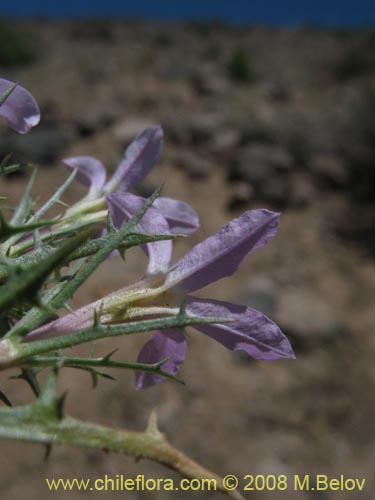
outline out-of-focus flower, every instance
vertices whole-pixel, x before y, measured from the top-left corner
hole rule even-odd
[[[152,126],[145,129],[127,148],[123,158],[110,179],[106,182],[106,167],[97,159],[90,156],[81,156],[68,158],[63,161],[71,170],[77,169],[77,180],[89,187],[88,195],[77,204],[67,211],[65,219],[95,210],[104,209],[107,203],[116,227],[119,227],[133,216],[141,207],[145,203],[145,199],[127,191],[144,178],[159,159],[161,154],[163,143],[163,132],[160,126]],[[197,230],[199,226],[199,218],[194,209],[184,202],[166,197],[158,197],[139,225],[144,232],[151,234],[173,233],[189,234]],[[148,274],[154,274],[157,268],[159,272],[165,272],[168,268],[172,250],[172,243],[169,239],[161,242],[146,244],[145,249],[149,256]]]
[[[246,212],[223,226],[217,233],[197,245],[165,273],[163,279],[147,278],[129,287],[122,289],[75,312],[41,327],[29,334],[26,340],[38,340],[45,337],[57,336],[73,332],[92,325],[95,311],[100,311],[102,322],[107,324],[147,318],[168,316],[177,314],[182,300],[186,299],[186,313],[191,316],[205,318],[223,318],[230,322],[194,325],[197,330],[209,336],[231,350],[240,350],[257,359],[270,360],[280,358],[295,358],[288,340],[276,324],[260,312],[245,306],[194,297],[190,293],[220,279],[233,274],[248,253],[266,244],[277,231],[279,214],[263,209]],[[187,347],[184,334],[180,329],[157,331],[141,350],[137,361],[144,363],[153,363],[166,359],[163,370],[175,375],[185,358]],[[154,373],[136,372],[136,384],[138,389],[149,387],[163,380],[163,377]],[[164,269],[167,258],[163,255],[164,249],[160,249],[159,261]]]
[[[33,96],[23,87],[11,81],[0,78],[0,97],[8,93],[8,95],[0,106],[0,114],[7,122],[12,129],[21,134],[27,133],[30,129],[38,124],[40,120],[40,111],[37,103]]]
[[[96,198],[119,190],[126,191],[145,177],[160,158],[163,145],[163,132],[161,126],[152,126],[147,128],[137,136],[137,138],[130,144],[126,150],[123,158],[110,179],[106,182],[106,169],[103,163],[91,156],[82,156],[70,157],[63,160],[64,163],[70,170],[77,169],[77,180],[85,185],[89,186],[89,192],[87,198]]]
[[[140,200],[144,203],[144,198],[129,194],[129,189],[142,180],[159,160],[163,145],[163,132],[161,126],[150,126],[140,133],[137,137],[127,148],[123,158],[110,179],[106,181],[106,169],[102,162],[92,156],[80,156],[67,158],[62,161],[71,170],[77,169],[77,180],[90,188],[88,194],[81,203],[100,199],[104,202],[103,196],[107,196],[109,201],[117,207],[116,218],[121,223],[135,213],[134,207],[139,207]],[[168,221],[170,232],[190,234],[199,228],[199,217],[193,208],[181,201],[165,197],[158,197],[152,206],[158,208]]]

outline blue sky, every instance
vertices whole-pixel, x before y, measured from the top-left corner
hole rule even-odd
[[[256,23],[280,25],[291,25],[306,24],[324,26],[375,26],[375,0],[265,0],[261,1],[245,0],[98,0],[19,0],[12,2],[5,0],[0,0],[1,4],[0,16],[41,16],[57,18],[66,17],[127,16],[134,16],[154,20],[165,19],[169,20],[182,19],[218,19],[236,23]]]

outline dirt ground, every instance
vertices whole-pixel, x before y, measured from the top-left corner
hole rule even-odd
[[[34,191],[44,199],[67,175],[60,159],[77,154],[95,155],[113,170],[130,138],[140,132],[144,124],[162,123],[165,130],[165,146],[162,159],[137,191],[145,193],[164,182],[163,194],[189,202],[201,215],[200,231],[175,245],[175,258],[245,210],[264,207],[282,211],[279,233],[268,245],[249,256],[235,275],[202,290],[201,296],[247,304],[260,309],[277,322],[289,337],[298,358],[294,361],[261,362],[233,353],[193,329],[188,332],[189,354],[181,373],[186,386],[168,383],[137,393],[132,372],[116,372],[116,381],[102,380],[95,391],[87,374],[65,368],[59,379],[59,390],[67,391],[66,412],[76,417],[120,428],[143,429],[151,410],[156,407],[161,428],[175,446],[220,475],[286,474],[291,482],[294,475],[325,474],[331,478],[366,478],[365,491],[255,491],[245,497],[254,499],[327,500],[371,499],[374,488],[373,468],[375,455],[373,428],[374,268],[366,234],[373,229],[373,207],[361,190],[369,181],[365,167],[353,176],[353,158],[344,151],[347,117],[355,119],[353,102],[360,101],[374,82],[373,67],[344,80],[329,73],[352,47],[362,46],[364,34],[295,30],[239,29],[211,26],[84,23],[49,23],[42,21],[14,28],[32,33],[37,42],[37,59],[28,65],[0,66],[1,76],[22,82],[40,102],[45,121],[27,137],[16,140],[5,132],[0,148],[17,148],[21,140],[29,141],[21,152],[38,165],[38,178]],[[46,462],[42,446],[2,441],[0,460],[0,497],[9,500],[101,498],[176,499],[176,492],[48,492],[44,478],[137,476],[178,478],[175,474],[158,465],[110,453],[55,447]],[[71,305],[76,308],[142,276],[146,260],[141,251],[129,251],[125,262],[116,257],[108,260],[87,283]],[[265,182],[278,181],[271,194],[260,184],[232,172],[239,151],[252,157],[254,143],[270,148],[281,147],[294,159],[287,166],[271,168]],[[117,359],[134,361],[148,334],[97,343],[98,355],[119,347]],[[226,71],[228,61],[240,45],[250,57],[254,80],[239,81]],[[15,405],[33,399],[27,386],[0,374],[1,387]],[[25,176],[2,181],[0,192],[15,200],[25,185]],[[218,493],[178,492],[178,498],[222,498]],[[85,191],[73,184],[64,201],[73,202]],[[81,346],[76,352],[87,354],[90,348]],[[358,237],[356,230],[362,228],[366,237]],[[261,165],[273,164],[268,156]],[[282,79],[283,89],[275,85]]]

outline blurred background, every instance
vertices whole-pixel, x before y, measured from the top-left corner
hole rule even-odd
[[[28,0],[2,5],[0,24],[0,76],[19,82],[34,94],[42,110],[42,123],[25,137],[2,128],[0,158],[13,151],[13,159],[32,161],[40,171],[34,193],[44,199],[67,175],[60,159],[73,155],[94,155],[113,171],[130,141],[147,125],[162,123],[166,135],[162,160],[136,192],[147,195],[165,181],[164,194],[189,202],[201,214],[202,228],[190,238],[175,245],[176,257],[243,211],[263,207],[283,212],[279,234],[265,247],[252,253],[236,275],[201,291],[203,296],[238,302],[257,308],[275,320],[289,337],[297,355],[297,361],[258,362],[233,353],[195,331],[188,332],[189,355],[182,371],[185,387],[168,382],[137,394],[132,373],[116,372],[117,381],[102,380],[94,392],[88,375],[66,369],[60,380],[60,391],[68,390],[67,413],[110,426],[142,429],[152,408],[157,405],[160,425],[174,445],[219,474],[314,474],[367,478],[365,492],[254,492],[252,499],[371,499],[374,457],[373,422],[374,275],[372,250],[374,241],[375,49],[375,8],[371,1],[234,1],[45,2]],[[102,452],[56,448],[46,463],[42,446],[5,442],[0,457],[0,497],[9,500],[66,498],[67,492],[48,492],[43,478],[117,476],[171,477],[172,473],[154,464]],[[125,262],[112,258],[93,276],[73,303],[78,307],[142,276],[145,268],[144,256],[130,251]],[[119,346],[118,359],[133,361],[147,335],[98,343],[98,355]],[[16,404],[32,400],[26,387],[1,375],[2,388]],[[22,191],[27,177],[18,176],[2,181],[1,191],[15,200]],[[176,499],[175,492],[127,493],[127,499]],[[121,498],[124,493],[69,492],[69,498]],[[65,199],[71,203],[85,192],[75,184]],[[180,498],[221,498],[219,494],[188,493]]]

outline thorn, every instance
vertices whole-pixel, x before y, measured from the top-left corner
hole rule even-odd
[[[160,369],[169,359],[170,361],[171,356],[167,356],[169,357],[164,358],[161,360],[153,364],[155,365],[153,365],[156,369]]]
[[[88,358],[91,359],[93,358],[95,353],[96,347],[96,343],[93,343],[92,348],[90,350]]]
[[[126,247],[122,245],[117,248],[119,249],[117,249],[123,261],[126,261],[125,253],[126,251]]]
[[[119,351],[119,348],[117,348],[113,350],[103,357],[102,356],[102,361],[110,361],[110,360],[114,354],[118,351]]]
[[[158,428],[157,421],[157,414],[156,409],[157,408],[153,409],[149,417],[149,418],[146,429],[146,433],[155,434],[159,434],[160,432]]]
[[[40,296],[36,296],[34,302],[35,306],[46,312],[57,319],[58,315],[56,311],[50,306],[49,305],[42,302]]]
[[[31,369],[23,368],[22,367],[20,375],[11,376],[10,379],[20,379],[26,381],[29,385],[33,393],[36,397],[39,397],[40,393],[40,389],[38,381],[36,377],[36,376],[38,372],[39,371]]]
[[[62,201],[63,200],[58,199],[55,203],[58,205],[63,206],[65,208],[69,208],[69,205]]]
[[[116,378],[106,373],[102,372],[98,372],[98,375],[104,378],[114,381],[116,381]]]
[[[117,232],[117,230],[114,224],[112,216],[109,210],[108,209],[107,222],[107,229],[108,233],[113,233]]]
[[[96,372],[97,371],[91,370],[89,372],[91,376],[92,380],[92,387],[94,390],[97,386],[98,382],[98,376]]]
[[[64,392],[63,394],[56,399],[56,410],[57,418],[60,420],[64,419],[63,418],[63,412],[64,404],[67,393],[68,392]]]
[[[185,318],[186,316],[186,298],[185,296],[182,300],[177,317],[180,318]]]
[[[74,314],[74,311],[68,303],[64,303],[63,305],[62,303],[62,307],[68,311],[70,313]]]
[[[95,327],[99,327],[101,326],[101,322],[100,319],[102,314],[103,308],[103,302],[101,302],[99,306],[99,309],[94,309],[94,313],[93,322],[94,320],[93,326]]]

